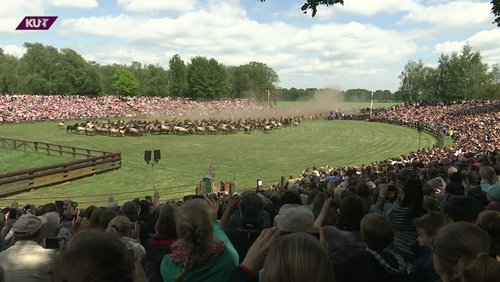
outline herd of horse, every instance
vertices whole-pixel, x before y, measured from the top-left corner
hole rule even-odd
[[[261,131],[265,133],[269,133],[274,130],[284,127],[299,125],[303,120],[304,116],[294,116],[296,117],[252,119],[254,118],[240,119],[235,121],[228,119],[213,119],[193,120],[187,119],[183,120],[175,119],[162,121],[132,120],[126,122],[122,120],[113,121],[109,120],[105,122],[95,121],[89,121],[67,125],[65,121],[59,122],[59,129],[66,129],[66,133],[75,133],[89,135],[102,135],[118,137],[131,136],[140,136],[150,134],[165,134],[184,135],[207,134],[235,134],[239,132],[250,134],[256,131]]]

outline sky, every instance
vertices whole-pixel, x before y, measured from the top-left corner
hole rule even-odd
[[[21,57],[25,51],[23,44],[27,42],[37,42],[59,48],[71,48],[82,54],[85,59],[104,64],[130,64],[133,60],[146,64],[158,64],[166,68],[171,57],[177,53],[188,63],[192,57],[201,56],[215,59],[225,65],[235,66],[255,61],[264,63],[275,70],[280,78],[279,86],[287,88],[335,88],[341,90],[356,88],[397,90],[400,83],[399,75],[409,60],[421,60],[429,66],[437,66],[439,56],[461,50],[464,44],[469,43],[474,50],[482,52],[483,61],[491,65],[500,63],[500,28],[493,24],[490,0],[345,0],[345,5],[321,6],[314,18],[299,11],[304,0],[267,0],[263,3],[256,0],[0,0],[0,46],[6,53]],[[17,26],[25,16],[59,16],[49,31],[15,31]]]

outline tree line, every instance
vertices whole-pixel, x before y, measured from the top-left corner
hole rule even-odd
[[[68,48],[58,49],[54,47],[37,43],[25,43],[26,53],[20,58],[6,54],[0,49],[0,93],[17,93],[51,95],[61,94],[68,95],[87,95],[91,96],[106,95],[174,96],[185,97],[196,99],[240,98],[254,98],[265,101],[269,90],[271,100],[302,101],[311,99],[318,89],[314,88],[301,89],[295,88],[278,88],[279,77],[275,71],[264,63],[252,62],[238,66],[226,66],[212,58],[197,56],[186,62],[177,54],[169,59],[169,68],[165,69],[159,65],[145,64],[135,61],[128,65],[116,64],[102,65],[92,61],[87,61],[76,51]],[[369,101],[370,97],[369,90],[353,89],[342,93],[347,101]],[[394,100],[393,95],[387,90],[379,90],[375,92],[375,99]]]
[[[500,99],[500,70],[498,65],[488,66],[488,64],[482,62],[482,57],[480,51],[473,52],[471,46],[466,44],[460,53],[454,52],[450,55],[441,54],[439,58],[437,67],[427,66],[420,60],[416,61],[410,60],[405,66],[399,77],[401,79],[400,86],[397,95],[400,99],[405,101],[422,100],[443,100],[447,101],[465,99]]]
[[[153,96],[177,96],[198,99],[241,98],[254,98],[265,101],[269,90],[271,100],[301,101],[311,99],[319,89],[315,88],[300,89],[296,88],[278,88],[279,77],[275,71],[264,63],[252,62],[238,66],[226,66],[212,58],[197,56],[186,63],[178,54],[169,59],[169,68],[165,69],[158,65],[144,65],[139,62],[133,62],[129,65],[112,64],[102,65],[92,61],[86,61],[78,52],[67,48],[61,49],[36,43],[25,43],[26,53],[20,58],[5,54],[0,47],[0,93],[19,93],[53,95],[57,94],[74,95],[130,95]],[[489,66],[482,62],[481,52],[473,52],[469,45],[465,45],[461,53],[454,53],[450,55],[441,54],[436,68],[424,64],[421,60],[417,61],[410,60],[405,66],[400,76],[400,87],[395,93],[385,90],[350,89],[340,92],[345,101],[370,101],[373,93],[373,99],[379,101],[444,100],[471,99],[500,99],[500,70],[498,65]]]
[[[259,99],[267,99],[267,89],[275,92],[279,78],[275,71],[264,63],[254,62],[238,66],[226,66],[214,59],[200,56],[194,57],[186,64],[178,54],[169,59],[169,69],[165,69],[159,65],[143,64],[134,61],[129,65],[116,64],[102,65],[92,61],[87,61],[77,52],[68,48],[58,49],[54,47],[37,43],[25,43],[26,53],[20,58],[6,54],[0,49],[0,93],[18,93],[52,95],[60,94],[69,95],[130,95],[153,96],[178,96],[198,99],[231,98],[253,97]]]

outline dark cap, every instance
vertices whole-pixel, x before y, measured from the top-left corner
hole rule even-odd
[[[480,184],[481,182],[481,177],[479,173],[479,172],[472,170],[474,171],[470,171],[467,175],[467,179],[470,185],[471,184]]]
[[[464,186],[460,183],[452,182],[446,186],[446,193],[452,195],[456,197],[466,197],[467,195]]]

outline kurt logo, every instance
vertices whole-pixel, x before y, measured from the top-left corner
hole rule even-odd
[[[57,16],[26,16],[20,23],[17,27],[16,30],[47,30],[50,28],[57,18]]]

